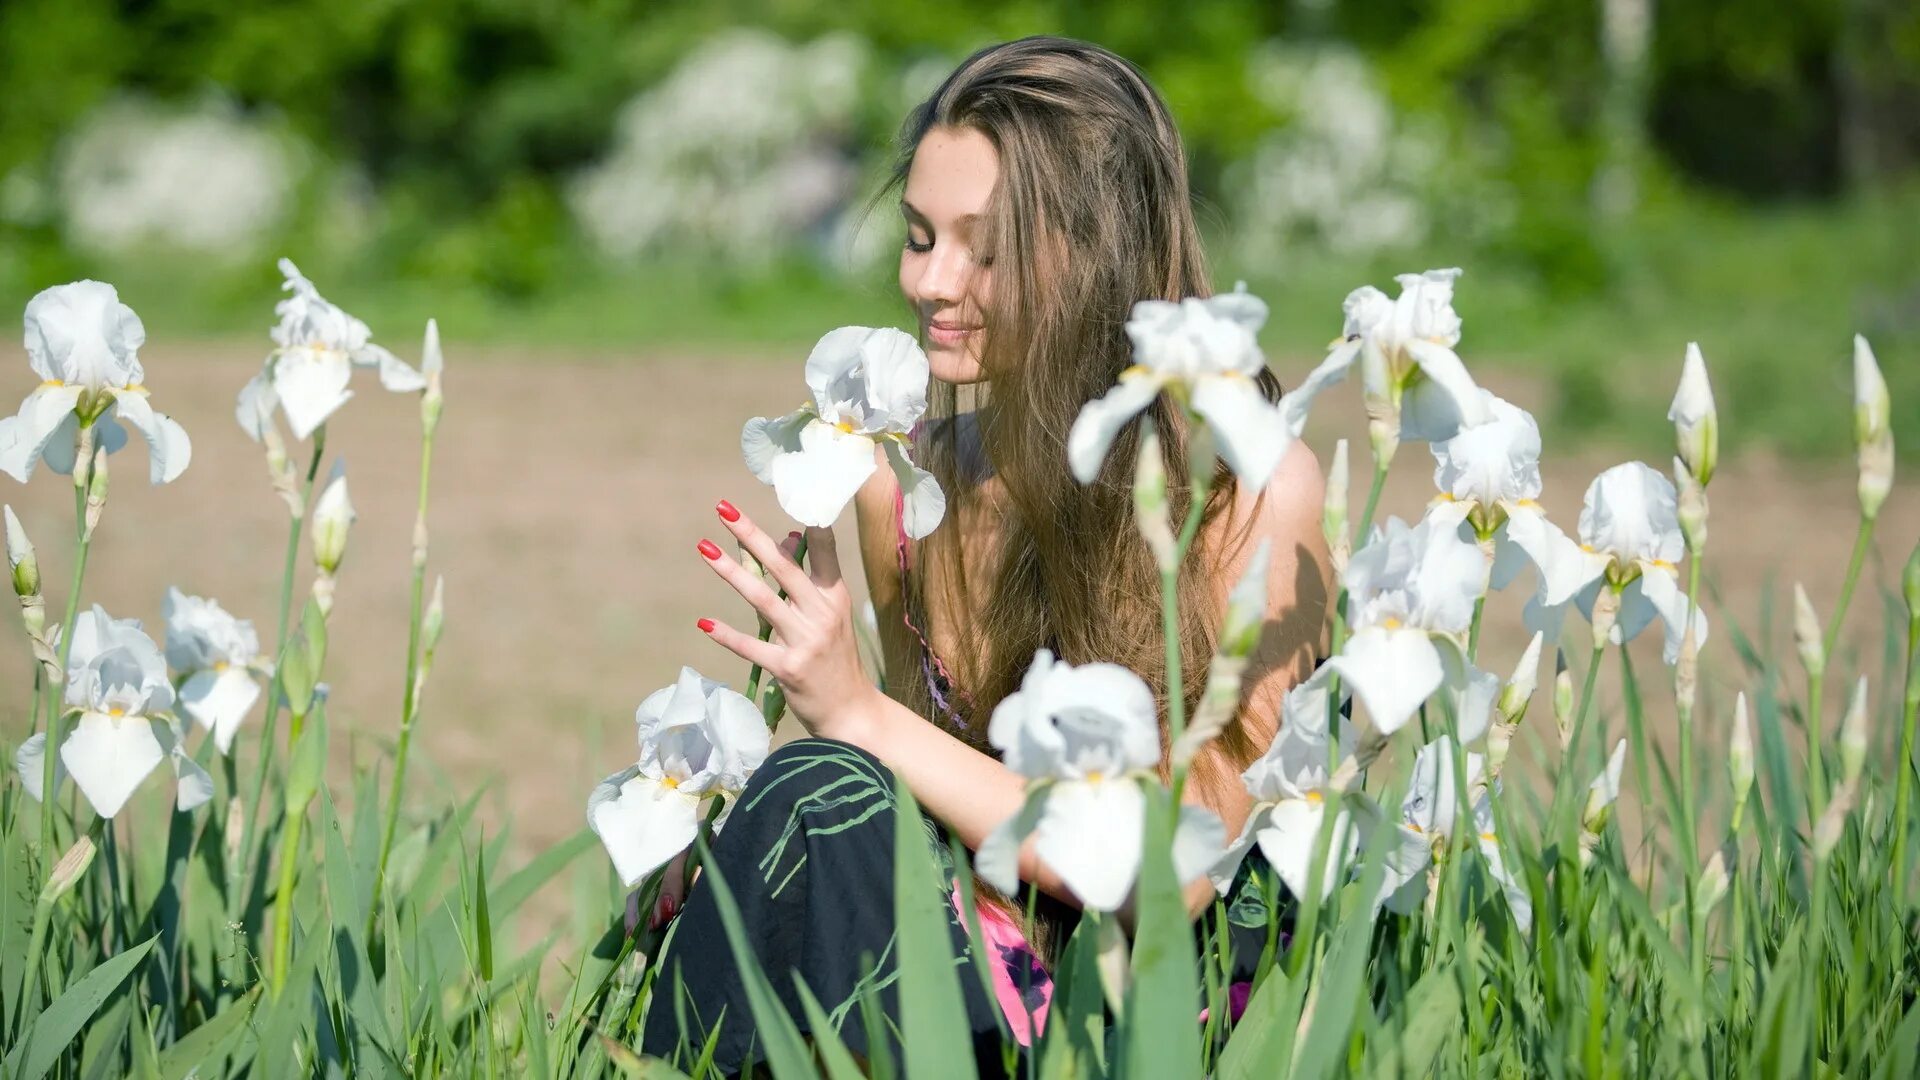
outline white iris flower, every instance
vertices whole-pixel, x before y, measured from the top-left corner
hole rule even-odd
[[[1157,707],[1151,691],[1136,673],[1112,663],[1066,664],[1042,648],[1023,677],[1021,687],[995,707],[987,737],[1008,767],[1032,780],[1025,806],[982,841],[975,865],[984,879],[1008,894],[1018,886],[1018,850],[1029,834],[1035,835],[1037,857],[1051,867],[1089,910],[1118,910],[1131,891],[1141,863],[1146,804],[1145,784],[1156,784],[1161,751]],[[1219,855],[1225,827],[1209,810],[1183,805],[1176,829],[1173,857],[1177,877],[1182,883],[1201,876]]]
[[[830,527],[875,468],[875,446],[883,448],[904,497],[903,524],[909,536],[919,538],[931,533],[945,514],[945,496],[931,473],[916,466],[908,456],[909,433],[927,409],[928,359],[912,337],[896,329],[849,326],[831,331],[816,344],[805,365],[811,402],[782,417],[753,417],[742,429],[741,443],[744,460],[757,479],[772,485],[783,511],[805,526]]]
[[[1579,524],[1579,543],[1571,546],[1545,518],[1511,521],[1508,530],[1517,543],[1535,553],[1541,568],[1541,589],[1526,613],[1529,626],[1555,641],[1568,602],[1574,602],[1588,615],[1602,584],[1621,589],[1620,606],[1610,639],[1616,645],[1633,639],[1658,616],[1666,628],[1664,660],[1675,664],[1684,641],[1690,601],[1678,584],[1677,563],[1686,549],[1678,518],[1676,490],[1668,477],[1637,461],[1606,469],[1588,487]],[[1693,610],[1697,646],[1706,641],[1707,622],[1703,611]],[[1535,530],[1535,536],[1522,539],[1525,530]]]
[[[1278,733],[1266,752],[1245,771],[1241,779],[1256,802],[1241,833],[1212,868],[1210,877],[1223,894],[1230,886],[1241,861],[1255,844],[1295,898],[1307,896],[1313,858],[1330,804],[1337,816],[1331,828],[1331,844],[1321,876],[1322,897],[1331,893],[1353,862],[1358,837],[1351,814],[1342,805],[1343,793],[1331,785],[1329,708],[1332,680],[1330,670],[1323,666],[1312,677],[1291,689],[1284,698]],[[1350,733],[1343,724],[1338,750],[1338,757],[1344,762],[1350,755]],[[1343,704],[1349,693],[1343,682],[1341,690]]]
[[[164,760],[170,761],[178,779],[176,804],[181,811],[190,811],[212,798],[212,778],[185,752],[178,723],[168,711],[175,700],[161,652],[135,619],[112,620],[99,605],[77,617],[71,649],[65,702],[78,716],[59,751],[55,783],[70,774],[99,817],[113,818],[138,786]],[[28,739],[15,754],[24,787],[35,799],[41,799],[46,736],[44,732]]]
[[[163,604],[166,633],[165,654],[169,666],[184,679],[179,689],[180,708],[199,725],[210,730],[221,754],[230,753],[234,735],[262,692],[254,672],[265,665],[252,621],[236,619],[212,599],[187,595],[176,587],[170,588]]]
[[[1348,621],[1352,633],[1341,652],[1325,665],[1344,679],[1365,705],[1377,731],[1390,735],[1404,725],[1441,685],[1468,686],[1462,651],[1477,599],[1485,593],[1490,570],[1478,546],[1459,537],[1455,522],[1427,518],[1412,528],[1392,517],[1370,543],[1352,556],[1342,581],[1348,593]]]
[[[377,367],[381,384],[392,392],[423,390],[425,377],[383,347],[372,343],[368,326],[323,297],[291,260],[283,258],[277,263],[285,278],[282,289],[292,294],[275,305],[280,320],[270,335],[277,346],[260,372],[240,392],[236,406],[236,419],[249,436],[259,441],[275,407],[281,408],[296,438],[306,439],[353,395],[347,388],[354,367]]]
[[[586,807],[589,824],[600,837],[625,885],[634,885],[692,844],[709,800],[719,798],[727,811],[768,754],[770,733],[762,715],[748,698],[684,666],[674,686],[651,693],[636,710],[640,752],[637,764],[608,777],[595,787]],[[725,819],[724,811],[715,825],[716,832]]]
[[[1444,734],[1417,752],[1409,789],[1402,802],[1397,844],[1387,853],[1388,871],[1379,900],[1398,913],[1411,914],[1427,896],[1436,864],[1460,823],[1454,740]],[[1492,801],[1499,785],[1488,782],[1485,755],[1470,751],[1465,754],[1465,773],[1475,842],[1491,876],[1500,887],[1522,932],[1531,928],[1532,902],[1523,885],[1507,871],[1499,847]]]
[[[1459,269],[1439,269],[1396,276],[1402,293],[1394,300],[1370,285],[1354,290],[1343,302],[1345,320],[1341,339],[1334,344],[1327,357],[1290,396],[1301,414],[1320,391],[1344,378],[1356,361],[1361,363],[1364,395],[1370,411],[1377,419],[1395,420],[1400,441],[1434,441],[1452,438],[1462,428],[1483,423],[1489,418],[1485,401],[1454,349],[1460,339],[1461,319],[1452,307],[1453,285]]]
[[[1528,565],[1545,566],[1577,556],[1578,545],[1548,520],[1538,500],[1543,488],[1539,465],[1541,442],[1538,425],[1530,414],[1486,391],[1481,391],[1489,419],[1430,446],[1436,461],[1434,480],[1440,492],[1428,514],[1438,522],[1457,522],[1461,538],[1471,541],[1483,539],[1492,541],[1491,589],[1503,589]]]
[[[113,285],[85,280],[45,289],[28,302],[25,312],[25,345],[31,368],[43,382],[24,399],[16,416],[0,418],[0,470],[25,483],[40,460],[59,473],[70,474],[74,468],[80,423],[91,422],[98,445],[112,453],[125,444],[128,436],[118,420],[132,424],[149,446],[150,483],[169,483],[183,473],[191,460],[191,443],[181,424],[151,408],[138,351],[145,341],[144,326],[131,308],[120,302]]]
[[[1265,303],[1245,291],[1244,282],[1233,292],[1205,299],[1189,298],[1176,303],[1156,300],[1136,302],[1125,326],[1137,361],[1103,397],[1084,405],[1068,436],[1068,456],[1076,479],[1091,484],[1119,431],[1166,390],[1171,390],[1214,432],[1221,457],[1251,492],[1262,490],[1300,430],[1282,405],[1268,402],[1254,379],[1266,366],[1255,336],[1269,314]]]

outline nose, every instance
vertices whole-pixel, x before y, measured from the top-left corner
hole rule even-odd
[[[916,283],[917,299],[925,303],[958,304],[964,297],[972,267],[967,252],[957,245],[936,244],[933,250],[928,253]]]

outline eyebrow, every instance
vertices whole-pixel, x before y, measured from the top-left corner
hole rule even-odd
[[[904,214],[931,226],[930,219],[903,197],[900,201],[900,206]],[[969,229],[983,216],[975,212],[959,216],[954,223],[956,229]]]

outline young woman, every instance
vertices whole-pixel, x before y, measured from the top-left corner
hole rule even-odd
[[[1069,473],[1065,437],[1082,404],[1104,393],[1132,360],[1124,325],[1134,301],[1209,295],[1210,284],[1190,203],[1184,150],[1164,102],[1133,65],[1096,45],[1033,37],[986,49],[967,59],[905,123],[895,181],[905,225],[898,283],[917,318],[934,379],[914,455],[938,476],[949,502],[942,526],[915,544],[900,529],[898,487],[884,461],[857,499],[858,535],[887,665],[884,694],[864,676],[833,532],[811,529],[804,571],[790,557],[798,533],[781,542],[722,500],[718,518],[786,591],[786,599],[710,544],[701,557],[775,628],[774,642],[722,622],[701,620],[711,639],[778,678],[790,709],[811,735],[776,750],[750,784],[716,843],[711,864],[732,888],[757,958],[804,1032],[809,1027],[792,986],[797,973],[857,1054],[898,1037],[893,1010],[893,769],[940,832],[974,849],[1023,803],[1023,782],[986,746],[987,721],[1043,645],[1068,662],[1116,661],[1141,674],[1166,701],[1158,573],[1130,518],[1137,424],[1122,433],[1096,482],[1082,487]],[[1237,836],[1251,805],[1238,775],[1270,742],[1283,693],[1310,672],[1323,646],[1330,571],[1319,526],[1323,482],[1310,451],[1296,443],[1257,498],[1217,465],[1200,535],[1182,570],[1180,596],[1187,706],[1196,704],[1225,596],[1262,538],[1271,540],[1269,615],[1234,722],[1196,761],[1186,798],[1211,808]],[[1075,897],[1028,846],[1021,859],[1022,895],[1003,898],[981,884],[983,942],[952,920],[955,949],[988,948],[997,999],[962,977],[971,1023],[997,1064],[997,1009],[1022,1044],[1045,1019],[1050,968],[1076,913]],[[719,1028],[717,1063],[735,1069],[754,1053],[750,1013],[710,891],[696,881],[668,945],[643,1047],[662,1056]],[[1187,506],[1184,424],[1165,398],[1149,411],[1163,433],[1175,521]],[[1185,889],[1195,916],[1211,907],[1212,887],[1202,878]],[[653,921],[675,918],[681,899],[666,894]],[[1263,373],[1262,390],[1277,401],[1279,383]],[[969,866],[949,866],[951,890]]]

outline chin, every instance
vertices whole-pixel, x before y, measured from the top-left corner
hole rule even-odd
[[[985,372],[978,358],[969,350],[961,350],[933,348],[926,351],[932,378],[951,384],[972,384],[986,381]]]

